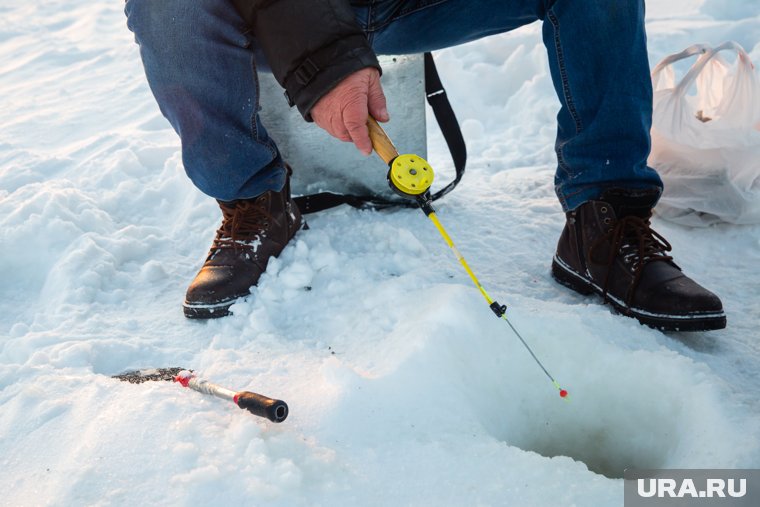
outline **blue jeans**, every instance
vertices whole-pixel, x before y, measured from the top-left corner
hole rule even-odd
[[[378,0],[367,6],[355,7],[356,18],[378,54],[402,54],[435,50],[507,31],[537,20],[543,20],[543,35],[555,89],[561,103],[555,148],[558,161],[554,187],[565,211],[601,196],[606,188],[663,189],[658,174],[646,165],[650,144],[652,92],[647,55],[643,0]],[[285,180],[284,165],[276,146],[258,117],[257,65],[265,65],[235,8],[227,0],[127,0],[125,12],[141,53],[149,84],[161,109],[181,138],[183,162],[188,176],[201,191],[222,201],[253,197],[269,190],[281,190]]]

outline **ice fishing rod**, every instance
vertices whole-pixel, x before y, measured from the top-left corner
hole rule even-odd
[[[400,154],[384,130],[375,119],[369,115],[367,125],[374,150],[388,166],[387,180],[391,189],[402,197],[415,200],[425,214],[429,218],[452,251],[488,304],[494,314],[505,321],[541,369],[559,392],[560,397],[567,399],[568,391],[562,388],[538,358],[522,336],[512,324],[506,316],[507,306],[500,304],[490,297],[448,234],[438,218],[432,205],[432,198],[429,190],[432,184],[434,176],[434,170],[427,161],[418,155],[408,154]]]
[[[236,404],[239,408],[244,409],[257,416],[266,418],[275,423],[280,423],[287,418],[289,411],[288,406],[284,401],[274,399],[255,393],[247,391],[233,391],[196,376],[191,370],[176,367],[174,368],[163,368],[131,371],[112,377],[120,380],[132,383],[142,383],[148,381],[174,381],[183,386],[204,394],[231,401]]]

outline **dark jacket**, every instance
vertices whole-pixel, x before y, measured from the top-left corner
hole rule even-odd
[[[248,24],[265,55],[275,78],[284,87],[290,105],[296,105],[306,120],[311,121],[310,110],[319,99],[351,73],[366,67],[380,68],[378,61],[363,32],[354,19],[354,13],[348,0],[232,0],[238,10]]]

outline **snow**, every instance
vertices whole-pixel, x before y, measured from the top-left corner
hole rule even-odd
[[[672,243],[680,266],[723,298],[730,326],[723,332],[666,335],[610,313],[608,308],[554,284],[548,268],[563,221],[552,187],[554,122],[557,106],[537,25],[438,53],[439,67],[468,141],[470,164],[461,186],[438,205],[439,217],[491,295],[509,307],[508,316],[572,398],[565,403],[505,324],[494,317],[440,237],[420,212],[401,210],[379,213],[340,208],[308,218],[310,226],[270,267],[251,297],[233,307],[234,316],[206,323],[185,320],[180,309],[186,286],[203,260],[220,217],[215,203],[194,189],[182,170],[178,141],[152,99],[119,2],[47,1],[34,3],[6,2],[0,9],[0,277],[0,505],[171,505],[622,505],[622,471],[625,467],[760,468],[759,338],[760,226],[691,229],[656,220],[655,225]],[[651,0],[647,8],[651,63],[692,43],[737,40],[760,62],[760,17],[754,0]],[[259,392],[289,402],[290,417],[277,426],[225,403],[168,383],[126,384],[109,378],[128,369],[190,367],[223,386]],[[441,135],[430,127],[429,160],[444,180],[453,171]],[[470,93],[477,80],[483,93]]]

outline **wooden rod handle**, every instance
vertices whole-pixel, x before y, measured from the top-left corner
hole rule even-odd
[[[384,160],[386,164],[390,164],[393,159],[397,157],[399,153],[384,130],[372,116],[368,116],[367,125],[369,131],[369,135],[374,149],[380,157]]]

